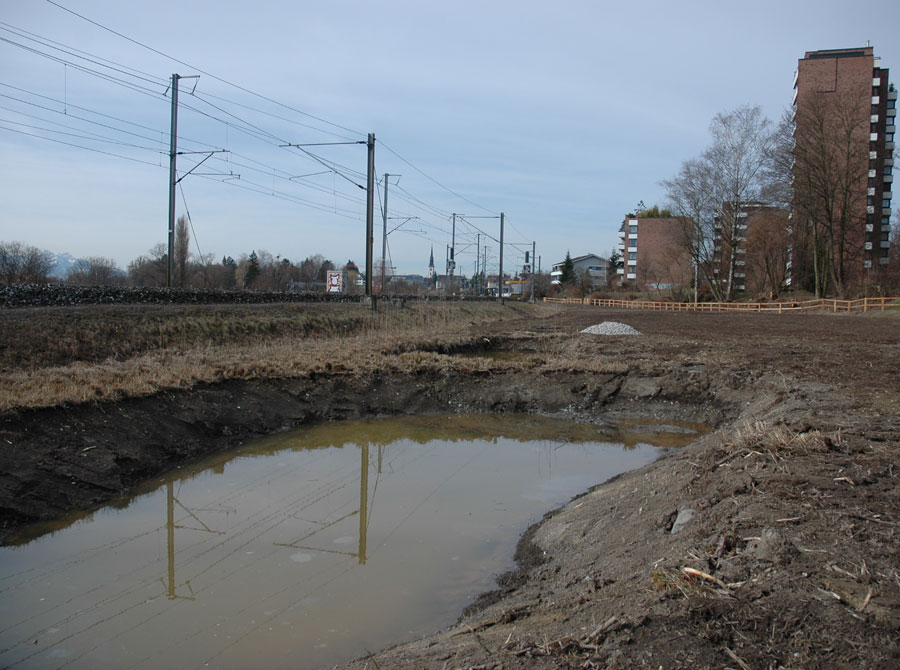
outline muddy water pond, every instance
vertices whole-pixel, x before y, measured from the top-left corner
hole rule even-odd
[[[86,516],[27,531],[16,546],[0,548],[0,668],[322,668],[449,625],[475,596],[493,587],[495,575],[511,568],[516,540],[532,521],[593,485],[654,459],[662,448],[684,445],[701,429],[684,425],[596,426],[517,414],[399,418],[321,425],[261,440],[151,482],[135,496]]]

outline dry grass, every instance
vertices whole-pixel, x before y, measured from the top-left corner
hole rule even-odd
[[[0,351],[5,384],[0,389],[0,412],[149,395],[165,389],[186,389],[198,383],[238,379],[305,376],[313,372],[351,372],[362,375],[377,370],[411,371],[425,369],[487,369],[488,364],[477,359],[461,359],[422,352],[455,346],[470,340],[473,326],[520,316],[524,306],[486,303],[421,303],[402,309],[383,309],[373,314],[357,305],[186,307],[113,307],[23,310],[0,313],[4,325]]]
[[[730,430],[721,435],[724,452],[730,455],[738,453],[758,453],[770,455],[777,460],[801,454],[806,455],[827,449],[840,444],[842,437],[838,434],[826,434],[819,431],[795,432],[783,424],[774,424],[763,421],[755,420],[738,424]]]

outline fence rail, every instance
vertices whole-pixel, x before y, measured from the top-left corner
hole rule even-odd
[[[677,302],[642,300],[555,298],[544,298],[545,303],[574,304],[631,309],[666,311],[726,312],[761,312],[774,313],[823,311],[851,313],[855,312],[884,311],[889,308],[900,308],[900,297],[868,297],[855,300],[823,299],[763,303]]]

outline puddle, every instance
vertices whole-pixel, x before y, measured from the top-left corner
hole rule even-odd
[[[696,425],[639,423],[613,428],[518,415],[411,417],[320,425],[256,442],[146,486],[138,495],[19,546],[0,549],[0,666],[7,668],[323,668],[451,624],[475,596],[493,587],[494,576],[511,567],[516,540],[532,521],[591,486],[654,459],[662,447],[680,445],[697,436]]]

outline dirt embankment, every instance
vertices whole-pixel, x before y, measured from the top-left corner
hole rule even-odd
[[[456,626],[350,665],[357,668],[712,667],[895,667],[900,661],[900,572],[896,562],[900,524],[897,456],[900,431],[900,328],[895,320],[859,317],[629,313],[574,308],[541,312],[512,324],[474,327],[469,346],[520,351],[515,363],[429,353],[403,372],[330,372],[293,379],[234,381],[103,405],[24,411],[1,418],[0,508],[8,531],[27,519],[49,518],[64,510],[88,508],[128,490],[140,480],[213,450],[226,448],[254,436],[316,420],[435,411],[539,411],[593,420],[616,416],[698,419],[717,424],[718,431],[646,468],[618,477],[551,513],[519,542],[520,569],[499,579],[499,588],[467,611]],[[578,335],[581,327],[604,320],[624,321],[644,333],[643,338]]]

